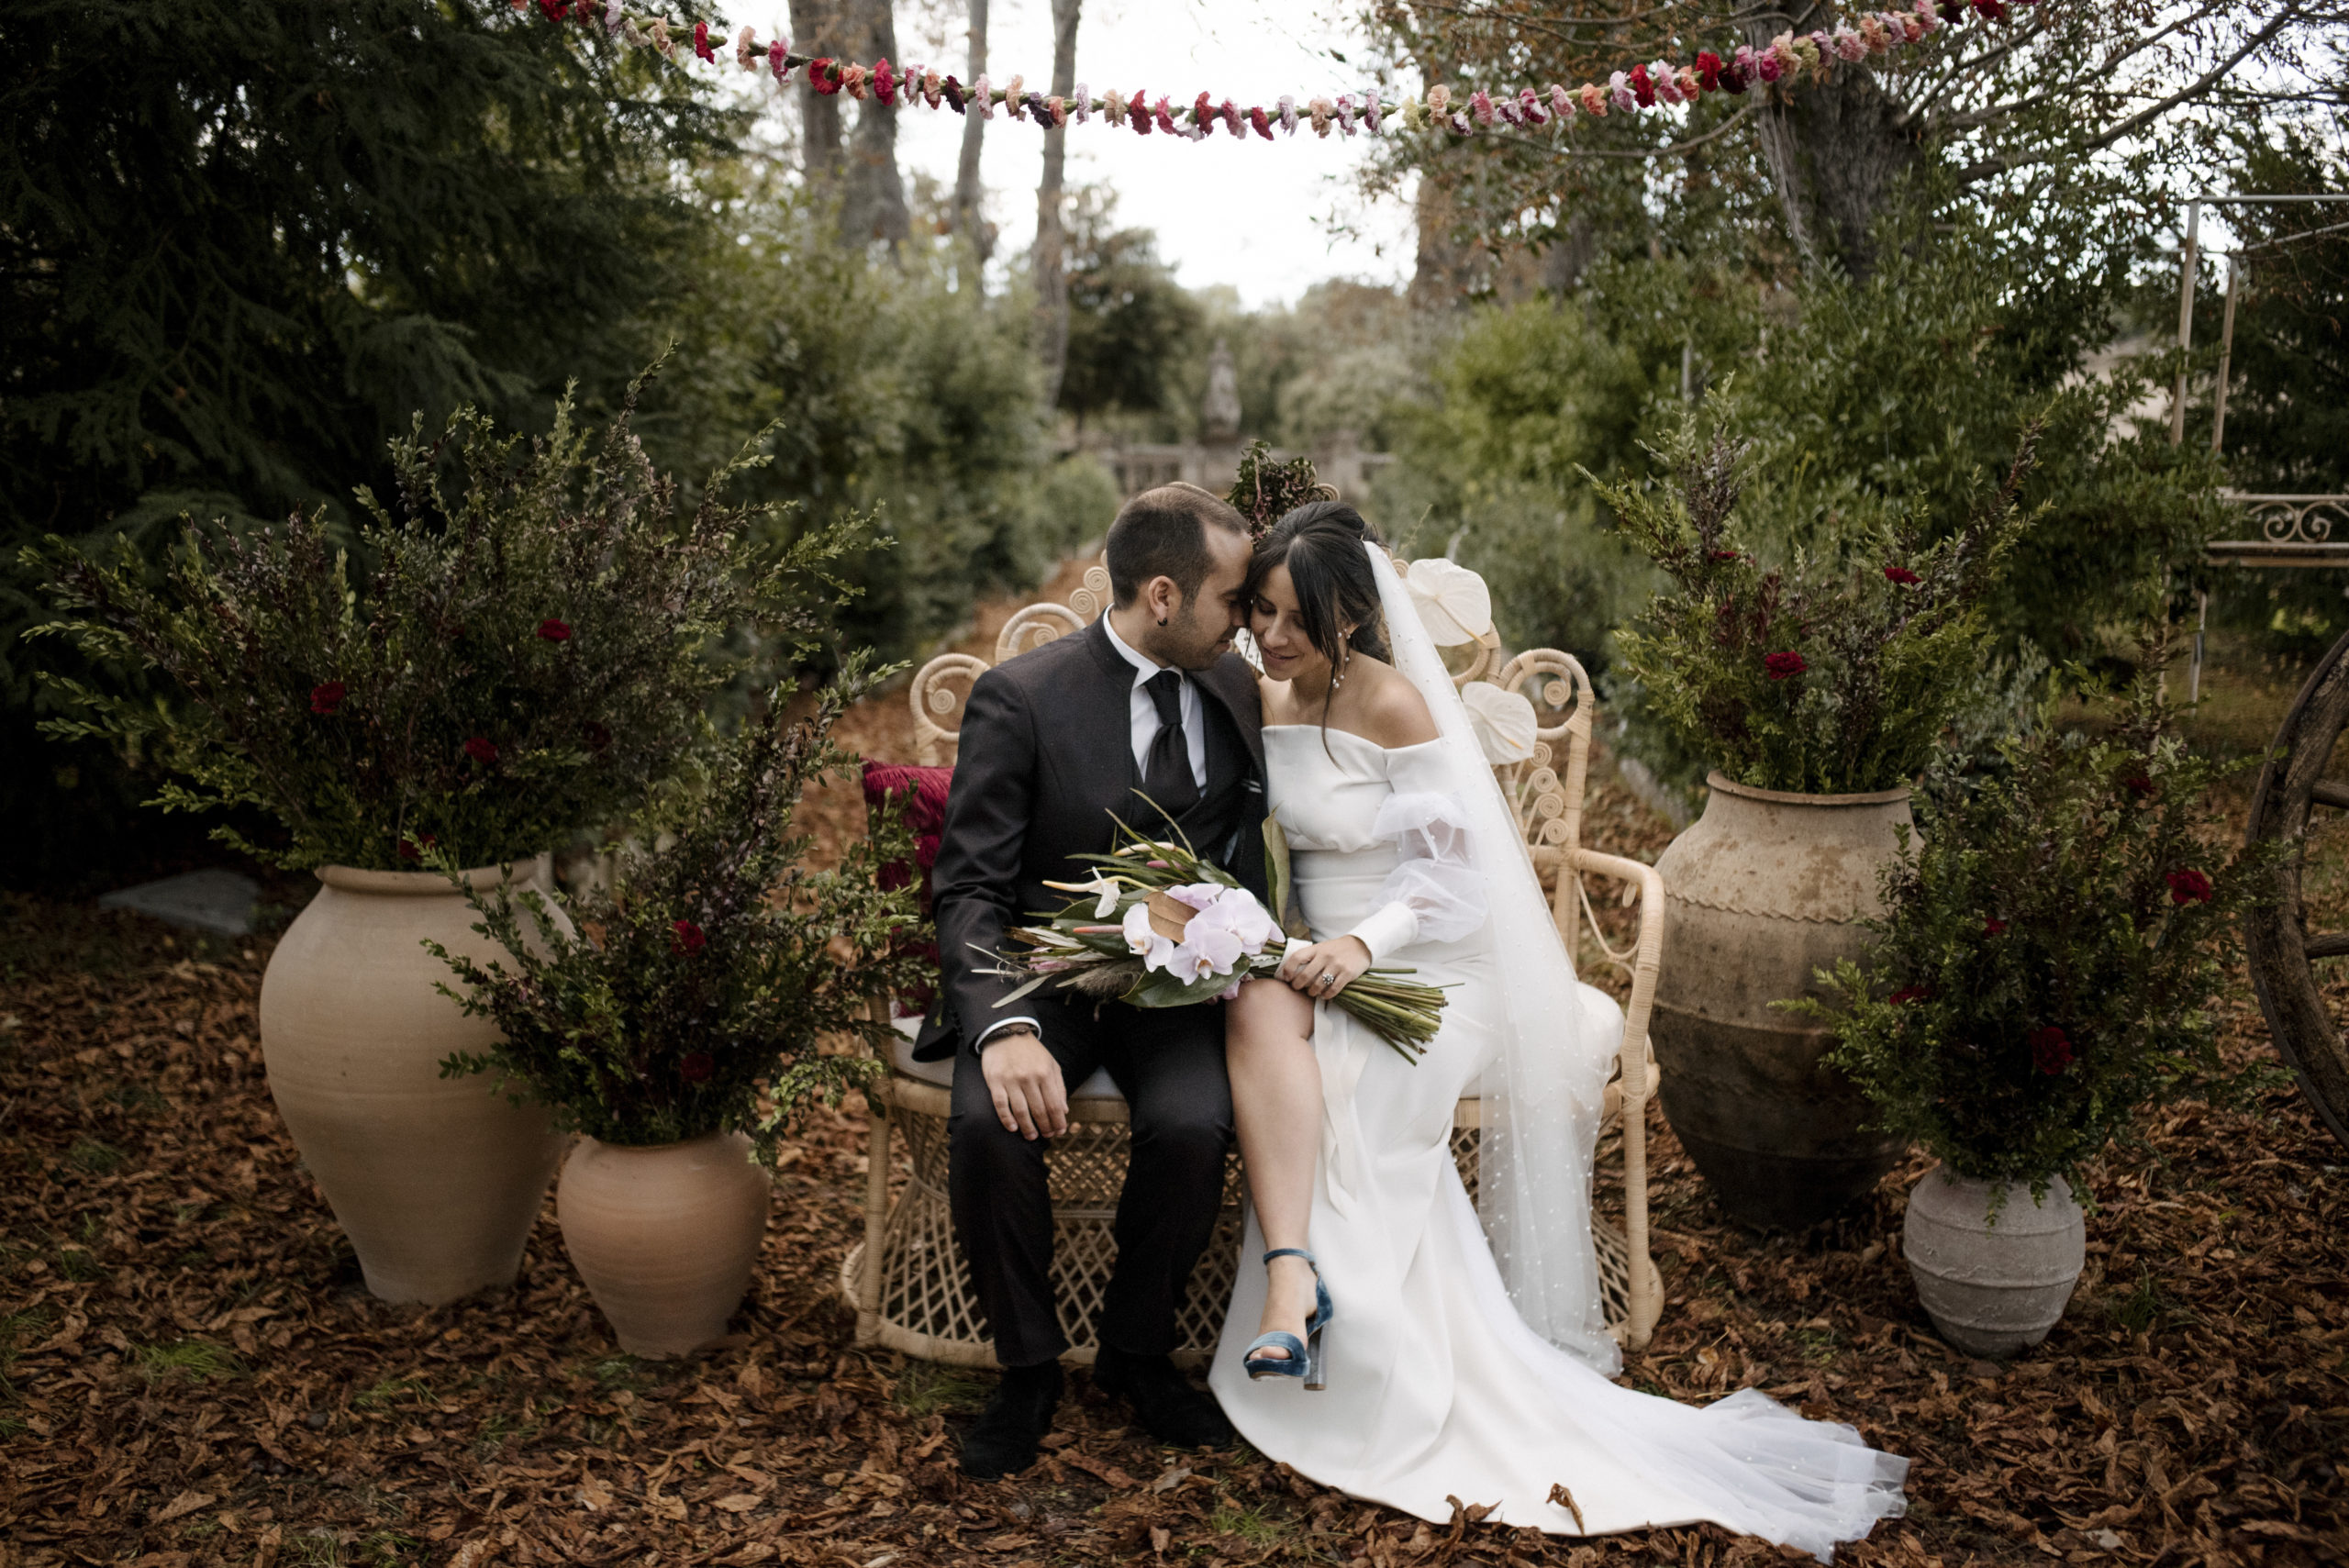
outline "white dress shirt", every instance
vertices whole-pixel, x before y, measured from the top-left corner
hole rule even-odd
[[[1164,668],[1130,647],[1119,637],[1105,613],[1101,623],[1111,647],[1136,670],[1130,695],[1130,745],[1138,773],[1146,772],[1148,753],[1162,724],[1155,702],[1146,684]],[[1196,784],[1204,792],[1208,782],[1206,722],[1202,696],[1197,683],[1183,672],[1176,672],[1181,677],[1179,703],[1190,768]],[[979,1049],[1003,1029],[1018,1025],[1039,1029],[1038,1019],[1030,1016],[1013,1016],[990,1025],[974,1043]]]
[[[1129,646],[1119,636],[1106,614],[1102,623],[1110,645],[1136,672],[1130,697],[1130,744],[1139,773],[1146,771],[1148,752],[1162,725],[1157,706],[1147,688],[1147,683],[1165,668]],[[1180,670],[1180,713],[1187,746],[1188,761],[1196,785],[1204,792],[1208,780],[1206,724],[1202,695],[1196,682]]]

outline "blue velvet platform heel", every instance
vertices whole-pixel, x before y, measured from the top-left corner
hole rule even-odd
[[[1319,1279],[1317,1261],[1311,1251],[1293,1247],[1267,1251],[1261,1261],[1268,1266],[1277,1257],[1293,1256],[1304,1259],[1316,1272],[1316,1309],[1307,1322],[1307,1337],[1301,1343],[1297,1336],[1279,1329],[1261,1335],[1248,1345],[1242,1364],[1252,1380],[1283,1377],[1302,1378],[1305,1389],[1318,1392],[1326,1388],[1323,1354],[1324,1333],[1333,1316],[1333,1305],[1325,1284]],[[1284,1358],[1260,1356],[1257,1352],[1275,1347],[1288,1352]]]

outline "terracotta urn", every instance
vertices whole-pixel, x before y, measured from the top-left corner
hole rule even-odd
[[[1813,972],[1861,955],[1868,935],[1858,922],[1881,912],[1878,874],[1898,851],[1897,829],[1912,822],[1906,788],[1861,795],[1813,795],[1747,788],[1714,773],[1705,811],[1655,862],[1665,888],[1664,951],[1650,1031],[1662,1075],[1660,1103],[1675,1132],[1728,1213],[1743,1223],[1763,1228],[1799,1228],[1821,1219],[1872,1188],[1901,1151],[1898,1140],[1861,1129],[1872,1108],[1847,1079],[1820,1060],[1830,1042],[1822,1029],[1770,1004],[1817,991]]]
[[[625,1352],[652,1358],[688,1355],[720,1340],[748,1287],[763,1239],[770,1195],[770,1178],[751,1158],[749,1140],[734,1131],[670,1144],[634,1148],[582,1137],[564,1163],[556,1205],[567,1251]]]
[[[1903,1251],[1922,1304],[1943,1340],[1957,1349],[1982,1357],[2005,1359],[2039,1345],[2061,1318],[2085,1264],[2085,1221],[2069,1184],[2056,1176],[2043,1199],[2034,1201],[2028,1186],[2002,1186],[1954,1174],[1938,1166],[1920,1178],[1910,1192],[1903,1232]]]
[[[305,1162],[353,1246],[370,1292],[390,1301],[440,1304],[513,1282],[562,1146],[544,1108],[514,1106],[486,1075],[442,1077],[440,1063],[455,1051],[481,1051],[499,1037],[490,1020],[468,1017],[435,986],[454,981],[450,969],[420,944],[429,937],[457,953],[480,954],[489,948],[465,899],[440,873],[363,871],[331,865],[317,872],[323,887],[281,938],[263,977],[259,1019],[270,1091]],[[509,873],[517,889],[543,887],[542,862],[465,872],[473,888],[486,889]]]

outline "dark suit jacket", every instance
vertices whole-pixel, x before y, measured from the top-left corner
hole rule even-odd
[[[932,886],[943,987],[913,1052],[920,1060],[944,1060],[1002,1018],[1019,1016],[1020,1004],[996,1007],[1020,983],[976,972],[1006,946],[1005,929],[1067,904],[1070,895],[1042,886],[1044,881],[1084,881],[1091,870],[1071,857],[1110,851],[1118,835],[1112,813],[1142,832],[1158,821],[1136,792],[1141,778],[1131,750],[1130,696],[1135,674],[1097,620],[1080,634],[1056,639],[986,673],[975,682],[967,702]],[[1192,843],[1264,895],[1261,704],[1253,671],[1234,653],[1205,672],[1195,672],[1208,724],[1208,779],[1201,801],[1177,821]]]

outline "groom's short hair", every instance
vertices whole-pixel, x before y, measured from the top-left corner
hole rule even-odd
[[[1107,537],[1106,562],[1116,606],[1130,605],[1144,584],[1161,575],[1171,578],[1187,601],[1196,595],[1213,563],[1206,538],[1209,527],[1245,535],[1247,521],[1235,507],[1198,485],[1177,482],[1141,492],[1123,504]]]

